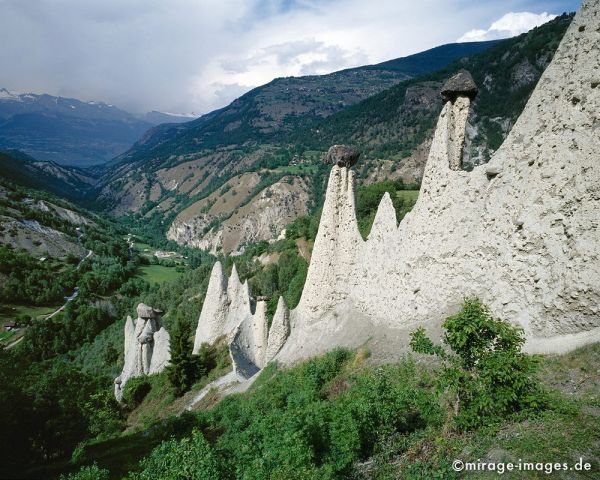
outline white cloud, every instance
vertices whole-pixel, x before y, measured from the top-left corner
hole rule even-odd
[[[466,31],[500,17],[508,10],[525,10],[546,5],[553,10],[574,0],[418,0],[378,0],[372,3],[361,0],[87,0],[0,0],[0,65],[4,66],[0,80],[0,88],[75,97],[84,100],[101,100],[132,111],[206,112],[224,106],[235,97],[276,77],[324,73],[369,63],[375,63],[415,53],[452,41]],[[512,17],[506,16],[479,35],[487,35],[490,30],[511,32],[515,29],[531,28],[532,24],[521,25]]]
[[[557,16],[546,12],[539,14],[528,12],[509,12],[491,24],[488,29],[474,29],[469,31],[460,37],[457,42],[466,42],[490,40],[512,37],[528,31],[553,19]]]

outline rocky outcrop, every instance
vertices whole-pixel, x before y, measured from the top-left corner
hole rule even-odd
[[[463,91],[449,97],[440,115],[425,171],[419,201],[398,227],[389,196],[383,197],[370,237],[365,241],[359,236],[354,210],[353,173],[345,167],[334,166],[330,176],[323,213],[302,298],[290,317],[291,335],[275,359],[290,361],[323,352],[337,345],[357,346],[367,341],[397,351],[408,344],[409,332],[420,325],[434,330],[445,316],[456,311],[466,296],[477,296],[490,306],[492,313],[525,328],[528,350],[534,352],[562,352],[600,339],[600,243],[598,215],[600,208],[600,170],[597,154],[600,149],[600,56],[600,3],[585,1],[509,136],[488,164],[467,172],[459,168],[471,94]]]
[[[36,205],[36,207],[45,212],[50,213],[75,225],[97,227],[96,223],[88,218],[70,209],[65,208],[43,200],[39,200]]]
[[[170,337],[167,331],[161,325],[161,312],[140,302],[137,308],[137,316],[135,323],[129,315],[125,324],[125,350],[123,371],[115,380],[115,396],[120,402],[122,398],[125,385],[130,378],[159,373],[167,366],[170,360]]]
[[[85,248],[80,245],[74,237],[65,234],[65,233],[43,225],[36,220],[20,219],[4,215],[0,215],[0,244],[7,245],[11,245],[16,249],[24,249],[36,256],[44,256],[61,257],[71,254],[80,257],[85,256],[86,252]]]
[[[227,278],[223,270],[221,263],[217,261],[213,267],[196,332],[193,353],[198,353],[202,344],[205,343],[211,344],[215,342],[217,338],[225,334],[225,325],[227,320],[229,305],[229,301],[227,293]]]
[[[455,100],[460,97],[466,97],[470,100],[473,100],[476,96],[478,92],[478,88],[469,72],[463,69],[458,72],[447,81],[442,88],[441,93],[444,102],[450,101],[454,103]]]
[[[353,280],[349,276],[354,269],[358,256],[358,250],[362,242],[356,219],[354,193],[354,172],[344,167],[334,166],[329,179],[326,197],[309,267],[302,297],[297,308],[302,318],[315,318],[326,312],[331,311],[334,306],[346,300]]]
[[[246,378],[250,378],[262,368],[265,364],[265,356],[267,347],[268,331],[266,309],[266,302],[263,300],[259,300],[256,305],[256,309],[253,315],[245,317],[236,329],[232,340],[229,345],[230,353],[234,371]]]
[[[167,232],[167,237],[179,243],[207,250],[214,254],[240,252],[247,243],[263,240],[273,240],[278,237],[283,228],[297,217],[308,213],[307,205],[309,201],[309,186],[303,178],[294,176],[287,176],[269,186],[252,196],[252,189],[247,189],[248,185],[255,186],[261,178],[255,173],[241,176],[239,185],[232,181],[227,185],[231,188],[222,194],[215,193],[208,199],[198,202],[198,206],[210,207],[207,212],[198,211],[195,205],[178,215]],[[233,200],[231,192],[236,193]],[[216,222],[217,226],[210,226]]]
[[[334,145],[328,150],[323,163],[330,165],[336,165],[350,168],[357,163],[360,153],[356,148],[345,145]]]
[[[279,351],[282,348],[290,333],[290,325],[289,310],[282,296],[280,297],[278,303],[276,311],[269,332],[266,352],[265,357],[265,364],[272,360]]]
[[[216,262],[213,268],[207,292],[197,327],[194,345],[194,354],[198,353],[203,343],[213,344],[218,338],[225,337],[228,343],[234,371],[245,378],[251,377],[263,367],[279,350],[289,335],[289,313],[282,299],[280,299],[270,333],[268,327],[265,298],[259,298],[256,303],[251,295],[247,281],[242,283],[239,278],[235,265],[229,278],[225,275],[221,262]]]
[[[230,341],[235,336],[236,330],[245,320],[251,322],[254,314],[254,301],[250,294],[248,282],[241,283],[234,264],[231,276],[227,277],[220,262],[217,261],[213,267],[205,299],[196,331],[193,354],[197,354],[204,343],[212,344],[219,338],[224,336]]]

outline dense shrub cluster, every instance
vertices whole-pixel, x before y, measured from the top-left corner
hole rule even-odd
[[[462,310],[458,314],[448,317],[442,325],[446,330],[443,341],[447,349],[435,345],[426,336],[423,328],[418,329],[413,335],[411,345],[415,351],[438,356],[444,361],[440,374],[440,386],[448,394],[455,420],[460,428],[469,429],[496,422],[515,412],[539,409],[545,401],[544,395],[535,376],[536,364],[534,359],[521,351],[524,341],[523,330],[505,321],[492,318],[487,308],[477,299],[465,300]]]
[[[367,478],[396,478],[401,470],[403,478],[456,478],[449,462],[441,458],[433,464],[417,459],[391,465],[400,458],[410,458],[423,448],[438,448],[422,444],[425,439],[441,438],[441,446],[448,434],[453,435],[541,408],[545,398],[533,375],[533,360],[520,351],[522,340],[521,332],[507,323],[493,318],[478,300],[467,300],[461,312],[445,320],[445,347],[435,345],[419,329],[413,334],[412,347],[419,352],[435,354],[441,357],[441,366],[424,370],[408,357],[396,364],[376,367],[365,365],[366,351],[351,352],[339,349],[280,372],[274,363],[266,367],[247,393],[227,397],[210,410],[198,411],[194,423],[197,430],[164,442],[139,463],[139,468],[128,476],[129,480],[156,478],[173,480],[196,479],[299,479],[332,479],[363,478],[365,467],[381,475]],[[75,474],[70,480],[86,479]]]
[[[411,437],[431,425],[439,425],[443,420],[443,413],[436,398],[432,381],[417,375],[415,366],[410,360],[395,366],[353,371],[351,367],[354,356],[346,350],[336,350],[318,359],[311,360],[290,370],[275,373],[274,365],[267,368],[247,395],[228,397],[211,411],[201,413],[197,421],[200,428],[189,437],[165,442],[140,463],[141,471],[130,475],[130,480],[140,480],[152,478],[175,479],[319,479],[347,478],[356,462],[371,457],[392,436]]]

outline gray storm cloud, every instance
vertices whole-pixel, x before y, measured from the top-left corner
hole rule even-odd
[[[508,12],[533,11],[561,12],[576,9],[578,2],[571,0],[520,0],[468,2],[464,0],[423,0],[419,2],[392,0],[365,2],[361,0],[290,1],[260,0],[0,0],[0,86],[15,90],[75,97],[84,100],[102,100],[135,112],[154,110],[203,113],[223,106],[242,93],[275,77],[321,73],[402,56],[453,41],[468,32],[487,27]]]

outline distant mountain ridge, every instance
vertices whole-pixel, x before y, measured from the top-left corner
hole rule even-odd
[[[16,93],[3,88],[0,91],[0,148],[20,150],[40,160],[47,160],[67,165],[86,166],[105,163],[126,150],[154,125],[165,122],[174,123],[188,121],[192,118],[158,112],[150,112],[140,117],[103,102],[86,102],[71,98],[59,97],[46,94]]]
[[[91,191],[97,179],[88,172],[75,167],[63,166],[51,161],[43,161],[37,160],[22,152],[15,150],[0,151],[0,180],[6,180],[19,186],[46,191],[70,200],[79,200]]]
[[[224,108],[209,113],[185,125],[163,126],[151,131],[130,149],[110,163],[131,163],[140,160],[152,160],[153,165],[161,165],[156,160],[218,147],[273,141],[282,134],[306,127],[384,90],[402,81],[438,70],[455,60],[484,50],[498,42],[496,41],[446,44],[423,52],[377,64],[347,69],[324,75],[278,78],[243,95]]]

